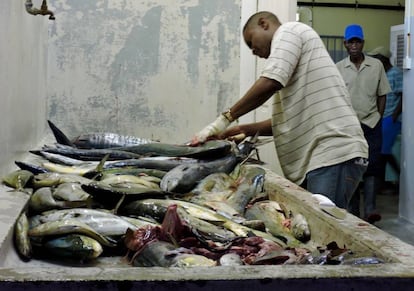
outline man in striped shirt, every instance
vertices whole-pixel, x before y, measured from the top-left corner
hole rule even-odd
[[[257,132],[261,135],[273,135],[276,149],[285,178],[305,187],[308,191],[325,195],[341,207],[346,208],[366,169],[366,159],[368,155],[368,147],[357,117],[352,107],[349,94],[342,78],[319,36],[311,27],[299,22],[289,22],[282,25],[274,14],[264,11],[252,15],[243,27],[243,38],[254,55],[266,59],[262,74],[242,98],[228,110],[194,136],[192,141],[193,145],[204,142],[208,137],[215,136],[226,138],[240,134],[253,137]],[[237,125],[226,130],[231,122],[262,105],[274,95],[272,118],[251,124]]]

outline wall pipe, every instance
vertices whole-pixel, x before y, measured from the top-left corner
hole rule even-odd
[[[55,20],[55,17],[53,12],[49,10],[48,9],[47,3],[46,0],[43,0],[42,2],[41,9],[40,9],[33,7],[33,4],[31,0],[26,0],[25,6],[28,13],[33,15],[37,15],[39,14],[44,16],[45,15],[49,15],[49,19],[51,20]]]
[[[300,6],[322,7],[337,8],[353,8],[358,9],[356,8],[367,9],[374,9],[391,10],[404,11],[405,7],[399,3],[399,5],[385,5],[365,4],[361,4],[356,1],[352,4],[339,3],[329,2],[313,2],[315,1],[309,2],[297,1],[297,5]]]

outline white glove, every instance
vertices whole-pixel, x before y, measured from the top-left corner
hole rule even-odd
[[[208,137],[219,134],[220,133],[226,129],[230,124],[231,123],[225,115],[221,114],[216,120],[208,125],[195,135],[192,141],[192,143],[204,143],[207,139]]]

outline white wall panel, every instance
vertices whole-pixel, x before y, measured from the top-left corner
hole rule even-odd
[[[246,14],[249,13],[242,25],[243,25],[250,15],[256,12],[265,10],[270,11],[276,14],[282,23],[289,21],[295,21],[296,17],[296,1],[282,0],[268,1],[264,0],[254,1],[249,1],[247,0],[243,2],[243,7]],[[251,51],[246,46],[243,40],[242,44],[243,48],[241,49],[242,55],[241,62],[242,66],[241,73],[241,96],[245,93],[260,75],[264,60],[258,58],[252,55]],[[259,148],[260,159],[268,163],[267,167],[279,174],[283,175],[279,162],[273,142]],[[241,123],[245,123],[264,120],[270,118],[272,109],[271,108],[272,99],[271,99],[253,112],[239,119]],[[254,70],[254,76],[250,73]],[[256,11],[252,11],[255,7]]]
[[[413,62],[414,48],[411,35],[414,30],[414,4],[412,0],[408,0],[406,3],[405,22],[404,26],[405,34],[405,42],[406,44],[404,65],[403,86],[403,103],[402,126],[401,141],[402,139],[401,154],[401,166],[399,204],[399,216],[413,223],[414,223],[414,180],[411,175],[414,171],[414,155],[413,151],[414,143],[414,115],[409,114],[414,106],[414,102],[412,97],[414,93],[414,88],[412,85],[414,81],[414,74],[413,70],[414,66]]]
[[[15,168],[14,161],[19,159],[40,142],[45,133],[46,119],[45,107],[46,99],[46,77],[48,26],[51,24],[47,17],[30,15],[26,11],[23,0],[1,0],[0,5],[0,62],[1,66],[0,75],[1,100],[0,113],[1,118],[0,127],[0,175],[4,174]],[[36,6],[40,8],[41,1],[32,1]]]

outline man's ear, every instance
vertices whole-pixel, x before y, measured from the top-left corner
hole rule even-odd
[[[258,25],[264,29],[265,30],[267,30],[269,27],[269,23],[267,19],[262,17],[260,19],[259,17],[258,24]]]

